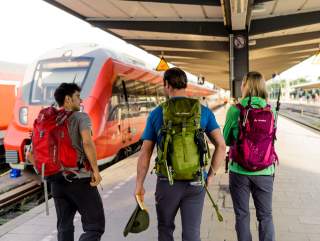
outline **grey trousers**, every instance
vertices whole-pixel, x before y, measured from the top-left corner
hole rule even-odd
[[[229,177],[229,184],[236,220],[235,229],[236,229],[238,241],[252,241],[252,238],[250,230],[250,219],[249,204],[250,192],[252,195],[256,211],[256,216],[259,223],[259,241],[275,241],[275,234],[272,216],[272,204],[273,182],[273,176],[254,176],[242,175],[230,172]]]
[[[178,210],[180,209],[182,225],[182,241],[200,241],[200,229],[205,193],[204,187],[200,186],[192,186],[189,182],[181,181],[175,181],[174,185],[170,186],[167,180],[162,178],[158,177],[155,196],[158,225],[158,241],[174,241],[173,234],[175,227],[174,221]]]

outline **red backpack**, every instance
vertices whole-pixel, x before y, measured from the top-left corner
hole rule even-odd
[[[240,110],[240,116],[238,124],[239,126],[239,131],[238,140],[231,146],[229,154],[231,159],[249,171],[256,171],[264,169],[278,161],[277,155],[275,151],[274,144],[276,130],[274,114],[272,112],[270,104],[263,108],[252,108],[250,99],[247,107],[243,107],[240,103],[235,106]]]
[[[58,110],[53,107],[47,107],[49,108],[42,109],[34,123],[33,127],[32,144],[34,158],[37,171],[46,177],[65,171],[74,172],[79,170],[78,163],[78,156],[76,151],[72,145],[72,142],[68,130],[68,117],[74,112],[63,110],[65,109]]]

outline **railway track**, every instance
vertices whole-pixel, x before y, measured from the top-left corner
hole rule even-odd
[[[294,112],[288,112],[290,111],[282,112],[280,111],[279,115],[296,122],[299,123],[299,124],[312,129],[318,132],[320,132],[320,116],[316,118],[317,117],[311,117],[311,118],[307,116],[299,116],[299,113],[298,115]]]
[[[320,131],[320,105],[313,105],[294,103],[288,102],[285,102],[281,103],[280,108],[279,115],[296,122],[296,123],[314,130],[318,132]],[[275,101],[271,101],[272,106],[273,106],[277,105]]]
[[[0,194],[0,226],[35,207],[42,203],[44,201],[44,197],[42,189],[38,181],[31,180],[8,191]]]
[[[292,104],[284,103],[280,108],[280,112],[279,114],[284,117],[292,120],[302,125],[310,128],[317,131],[320,131],[320,107],[318,106],[310,106],[306,105]]]

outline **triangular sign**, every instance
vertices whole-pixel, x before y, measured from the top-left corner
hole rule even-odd
[[[164,58],[165,57],[161,57],[160,61],[156,68],[156,71],[167,71],[165,70],[169,69],[169,65],[168,64]]]

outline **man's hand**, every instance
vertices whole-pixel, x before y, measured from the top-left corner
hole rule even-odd
[[[91,176],[91,180],[90,185],[94,187],[99,185],[99,184],[102,180],[102,178],[99,172],[100,171],[93,171]]]
[[[144,202],[144,198],[145,190],[143,186],[139,187],[140,186],[136,186],[135,192],[135,196],[138,196],[141,201]]]
[[[220,131],[220,129],[216,129],[211,132],[210,132],[209,136],[208,136],[213,145],[215,146],[214,153],[213,152],[210,168],[208,174],[207,183],[205,184],[210,185],[213,181],[213,179],[216,173],[219,169],[221,165],[224,160],[226,151],[226,145],[222,135]]]
[[[32,164],[33,165],[35,165],[34,156],[33,158],[33,153],[31,151],[27,151],[26,154],[26,160]]]
[[[213,182],[213,181],[215,174],[213,173],[211,168],[210,168],[206,181],[206,186],[208,186],[212,184]]]
[[[143,203],[144,199],[145,189],[144,190],[143,184],[148,171],[149,170],[150,160],[153,150],[155,143],[151,141],[147,140],[145,140],[142,145],[139,157],[138,159],[137,170],[136,184],[135,195],[139,196],[140,199]]]

